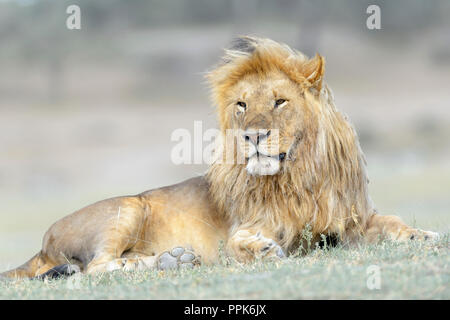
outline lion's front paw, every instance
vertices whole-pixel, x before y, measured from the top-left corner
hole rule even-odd
[[[166,251],[160,254],[157,259],[157,268],[161,270],[173,269],[182,268],[191,268],[195,266],[200,264],[200,257],[193,252],[193,250],[189,250],[182,247],[176,247],[169,251]]]
[[[241,230],[234,235],[232,239],[232,244],[233,250],[237,259],[241,261],[246,261],[254,259],[263,259],[273,258],[277,259],[281,258],[285,258],[286,256],[282,248],[273,240],[269,238],[264,237],[260,232],[253,234],[246,230]]]
[[[398,240],[404,240],[402,241],[411,240],[438,240],[439,238],[439,234],[435,232],[430,231],[426,231],[419,229],[407,229],[407,230],[400,232],[399,237],[398,235]]]
[[[260,249],[260,253],[261,257],[270,257],[285,258],[286,256],[283,250],[275,241],[271,239],[265,238],[264,241],[266,242],[265,246]]]

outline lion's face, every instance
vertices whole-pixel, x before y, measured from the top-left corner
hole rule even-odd
[[[226,135],[225,143],[226,159],[231,154],[236,157],[241,170],[241,164],[245,163],[247,172],[252,175],[273,175],[289,171],[291,164],[300,157],[302,152],[311,152],[314,142],[314,135],[318,133],[316,111],[313,106],[319,98],[324,74],[324,59],[319,54],[310,59],[286,46],[267,39],[244,37],[237,40],[230,49],[226,51],[221,64],[206,75],[212,87],[213,98],[218,107],[220,123],[222,134]],[[228,130],[233,131],[231,140]],[[238,149],[234,144],[237,139]]]
[[[244,157],[247,172],[252,175],[273,175],[277,174],[295,149],[305,116],[304,103],[301,87],[278,70],[267,74],[262,79],[260,75],[252,74],[246,75],[232,87],[228,93],[228,105],[227,109],[229,124],[228,128],[233,129],[236,133],[238,150]]]

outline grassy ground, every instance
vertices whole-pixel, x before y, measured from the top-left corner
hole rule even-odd
[[[203,266],[188,270],[162,272],[151,270],[143,272],[125,272],[119,271],[91,276],[77,275],[68,279],[43,281],[20,280],[16,281],[0,281],[0,299],[450,299],[450,258],[449,233],[445,233],[439,241],[432,243],[416,242],[400,243],[385,242],[375,245],[346,248],[339,247],[313,250],[307,255],[302,257],[291,257],[281,262],[256,262],[250,265],[240,265],[236,263],[225,263],[211,267]],[[378,266],[380,271],[380,289],[369,290],[367,282],[373,280],[375,275],[368,266]]]

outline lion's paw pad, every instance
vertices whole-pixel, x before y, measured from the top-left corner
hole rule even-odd
[[[199,258],[195,255],[193,251],[186,249],[182,247],[177,247],[169,251],[167,251],[161,254],[158,259],[157,264],[158,269],[162,270],[182,268],[191,268],[198,264],[199,264]]]

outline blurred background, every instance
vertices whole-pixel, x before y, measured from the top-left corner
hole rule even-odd
[[[442,231],[449,231],[450,212],[450,2],[418,0],[376,1],[230,0],[159,0],[72,0],[0,0],[0,272],[23,262],[39,250],[44,233],[57,219],[95,201],[119,195],[135,194],[151,188],[172,184],[204,172],[205,165],[176,165],[171,162],[171,133],[178,128],[193,129],[195,119],[203,121],[203,129],[216,128],[216,119],[203,76],[216,62],[233,37],[245,34],[267,37],[286,43],[310,55],[319,52],[327,58],[326,80],[333,90],[338,108],[349,116],[358,131],[368,164],[371,195],[381,213],[400,215],[405,221],[419,227]],[[68,30],[66,9],[71,3],[81,7],[81,30]],[[367,8],[372,3],[381,7],[381,30],[367,30]]]

